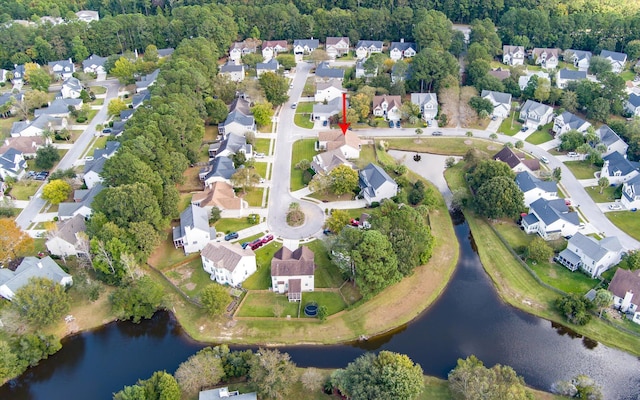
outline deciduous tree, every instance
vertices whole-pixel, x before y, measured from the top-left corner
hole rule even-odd
[[[0,265],[8,262],[13,258],[26,253],[33,249],[33,239],[16,224],[15,220],[7,218],[0,218]]]
[[[118,78],[121,83],[126,84],[130,84],[134,82],[134,73],[136,72],[135,65],[132,61],[125,57],[120,57],[115,63],[113,68],[108,72]]]
[[[43,189],[42,198],[50,202],[55,205],[60,203],[66,200],[71,193],[72,189],[71,185],[65,181],[60,179],[56,179],[49,182]]]
[[[37,150],[36,155],[35,165],[38,169],[42,169],[47,170],[51,169],[56,162],[60,160],[60,155],[56,149],[51,145],[48,145],[41,147]]]
[[[250,189],[254,187],[258,184],[261,178],[254,168],[240,168],[232,175],[230,180],[234,187],[242,189],[243,193],[246,193],[247,189]]]
[[[199,351],[180,364],[174,375],[181,389],[186,396],[194,396],[205,387],[217,384],[225,376],[220,353],[209,347],[208,347]]]
[[[326,228],[335,233],[339,233],[344,227],[348,225],[350,221],[350,217],[347,211],[338,209],[334,209],[336,210],[332,210],[331,215],[326,219],[325,224]]]
[[[203,289],[200,294],[200,300],[206,310],[210,316],[216,316],[222,314],[226,307],[231,301],[228,289],[218,284],[213,283]]]
[[[65,291],[65,287],[47,278],[32,277],[26,285],[17,290],[12,300],[12,307],[17,312],[28,322],[36,327],[40,327],[48,325],[61,318],[70,308],[70,295]]]
[[[175,378],[170,374],[164,371],[157,371],[148,380],[139,380],[135,386],[125,386],[121,391],[114,394],[114,400],[180,400],[181,396],[180,388]]]
[[[563,297],[557,298],[555,302],[556,308],[566,317],[569,322],[579,325],[585,325],[590,321],[591,317],[590,311],[593,307],[593,303],[582,296],[577,294],[570,294]]]
[[[268,102],[261,102],[254,105],[251,109],[256,122],[260,126],[267,126],[271,124],[272,118],[274,114],[273,109],[273,105]]]
[[[38,68],[31,71],[28,76],[28,81],[33,90],[38,90],[44,92],[48,92],[51,81],[51,77],[47,71],[42,68]]]
[[[340,165],[330,171],[329,175],[331,178],[331,189],[333,193],[339,196],[344,194],[353,192],[358,186],[359,179],[358,174],[354,169],[346,165]]]
[[[600,190],[599,193],[602,194],[604,189],[609,186],[609,182],[608,178],[604,177],[602,177],[598,179],[598,186]]]
[[[163,288],[149,277],[145,276],[137,280],[130,282],[125,286],[118,288],[111,294],[110,299],[113,311],[120,319],[130,319],[135,323],[139,323],[143,318],[148,319],[163,305],[164,299],[164,293]]]
[[[476,193],[476,205],[479,213],[489,218],[516,217],[524,207],[523,199],[525,198],[513,179],[502,176],[492,178],[480,186]]]
[[[450,372],[448,377],[449,387],[456,398],[468,400],[482,400],[480,399],[497,400],[507,398],[515,400],[525,400],[530,398],[530,394],[525,386],[523,378],[517,375],[515,371],[510,367],[497,364],[490,369],[485,367],[482,362],[473,355],[463,360],[458,358],[457,367]]]
[[[289,84],[285,78],[272,72],[266,72],[260,76],[259,81],[260,85],[264,91],[267,100],[274,105],[278,106],[286,102],[289,98],[288,94]]]
[[[121,112],[125,110],[129,107],[128,106],[122,99],[118,98],[111,99],[107,107],[107,111],[109,116],[119,116]]]
[[[477,190],[483,184],[493,178],[503,176],[501,177],[506,177],[512,180],[516,178],[514,173],[507,164],[501,161],[493,160],[481,160],[473,170],[470,175],[469,183],[472,189]]]
[[[602,314],[603,310],[611,306],[613,301],[613,297],[612,293],[605,289],[601,288],[596,291],[596,295],[593,301],[595,306],[599,311],[599,317],[602,318]]]
[[[553,249],[547,244],[545,240],[539,237],[535,237],[529,244],[526,249],[525,254],[527,258],[537,262],[541,262],[549,260],[553,255]]]
[[[399,281],[402,277],[398,269],[398,263],[396,255],[392,246],[387,237],[377,230],[370,230],[358,231],[362,232],[349,255],[355,267],[355,282],[364,298],[370,298],[388,286]]]
[[[275,399],[287,399],[292,385],[297,380],[297,376],[295,372],[295,365],[290,359],[289,353],[282,353],[276,349],[270,349],[260,348],[257,357],[252,358],[250,362],[249,379],[257,388],[258,394],[266,398]]]

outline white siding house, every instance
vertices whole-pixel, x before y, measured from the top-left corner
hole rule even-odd
[[[608,289],[613,295],[613,306],[627,315],[635,323],[640,324],[640,271],[630,271],[618,267]]]
[[[300,247],[293,252],[284,246],[275,253],[271,262],[271,285],[274,292],[282,294],[287,293],[289,301],[301,301],[302,293],[314,291],[315,287],[314,274],[315,270],[314,253],[309,248],[304,246]]]
[[[599,241],[591,237],[582,234],[578,232],[569,239],[566,249],[561,252],[555,260],[572,271],[580,269],[592,278],[599,277],[601,274],[620,262],[623,249],[619,241],[616,237],[606,237]]]
[[[31,278],[37,277],[46,278],[64,286],[70,286],[73,282],[72,276],[62,270],[58,264],[49,256],[43,258],[31,257],[25,257],[15,271],[4,268],[0,269],[0,296],[8,300],[12,300],[18,290],[27,284]]]
[[[194,205],[190,205],[180,214],[180,225],[173,228],[173,241],[176,248],[182,247],[185,253],[188,254],[200,251],[205,247],[210,240],[216,237],[216,233],[215,228],[209,226],[209,215],[206,209]]]
[[[220,243],[211,241],[201,250],[201,258],[204,270],[210,274],[210,278],[221,284],[227,284],[233,286],[238,286],[257,270],[255,253],[249,248],[243,249],[238,243],[220,242]]]

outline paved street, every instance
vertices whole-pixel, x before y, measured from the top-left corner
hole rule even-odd
[[[107,107],[110,100],[118,96],[119,82],[115,79],[102,81],[95,85],[107,87],[107,91],[103,106],[76,141],[73,147],[69,149],[58,165],[55,169],[68,169],[73,167],[75,162],[81,157],[95,136],[96,130],[96,125],[104,123],[107,119]],[[32,223],[36,221],[36,216],[46,203],[41,197],[42,186],[35,194],[30,202],[22,211],[16,219],[17,224],[25,231]]]

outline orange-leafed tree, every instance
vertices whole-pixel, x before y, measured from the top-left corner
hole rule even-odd
[[[33,239],[26,233],[19,228],[13,219],[5,218],[0,218],[0,264],[3,264],[20,255],[33,250]]]

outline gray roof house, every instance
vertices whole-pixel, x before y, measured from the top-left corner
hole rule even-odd
[[[531,100],[527,100],[520,110],[519,120],[523,121],[523,125],[528,128],[536,128],[539,126],[548,124],[553,119],[553,108],[538,102]]]
[[[189,205],[180,215],[180,225],[173,228],[173,240],[175,248],[183,248],[185,255],[200,251],[206,246],[208,242],[216,237],[216,232],[215,228],[209,226],[209,214],[206,209],[195,205]]]
[[[0,295],[8,300],[12,300],[18,290],[27,284],[31,278],[39,277],[42,278],[47,278],[61,285],[70,286],[73,282],[72,277],[61,269],[59,265],[49,256],[43,258],[31,257],[25,257],[15,271],[4,268],[0,269]]]
[[[356,57],[359,59],[364,59],[375,53],[381,53],[383,48],[383,42],[374,40],[359,40],[355,47]]]
[[[376,67],[375,70],[373,70],[367,71],[365,67],[365,59],[360,59],[356,61],[355,72],[355,77],[358,78],[371,78],[376,76],[378,71]]]
[[[400,42],[392,42],[389,47],[390,58],[395,61],[406,58],[411,58],[417,54],[417,45],[413,42],[406,42],[402,38]]]
[[[63,129],[67,127],[67,119],[63,117],[62,118],[44,114],[37,116],[35,120],[31,121],[30,120],[14,122],[11,127],[10,134],[13,137],[28,137],[41,136],[45,130],[49,130],[55,132]]]
[[[119,115],[120,119],[123,121],[127,121],[132,116],[135,111],[133,108],[128,108],[123,110],[122,110]]]
[[[576,130],[582,133],[586,132],[591,125],[590,123],[575,115],[567,111],[555,117],[553,126],[552,131],[557,135],[561,135],[571,130]]]
[[[220,400],[224,399],[226,400],[231,398],[231,400],[257,400],[257,394],[253,392],[251,393],[241,394],[237,391],[229,391],[227,387],[212,389],[200,392],[198,400]]]
[[[275,58],[271,58],[271,59],[267,61],[262,63],[258,63],[256,66],[256,74],[258,78],[263,74],[267,72],[269,72],[276,73],[280,66],[278,62]]]
[[[146,101],[150,100],[151,98],[151,93],[148,91],[142,91],[144,92],[134,94],[132,97],[132,101],[131,106],[132,104],[133,109],[137,109],[140,106]]]
[[[59,221],[57,224],[57,229],[49,239],[44,243],[48,251],[52,254],[61,257],[72,256],[76,256],[79,254],[83,254],[83,249],[79,248],[79,234],[86,231],[86,226],[84,217],[81,215],[77,215],[74,217],[65,221]]]
[[[521,223],[524,230],[527,234],[536,233],[546,240],[550,240],[575,235],[579,228],[580,223],[578,213],[574,211],[570,211],[564,199],[549,200],[541,198],[530,204],[529,214],[523,217]]]
[[[607,59],[611,63],[612,67],[612,72],[619,73],[623,71],[627,60],[627,54],[623,53],[610,51],[606,50],[601,50],[600,57]]]
[[[242,135],[232,133],[227,135],[220,145],[216,152],[215,157],[230,157],[238,153],[244,153],[246,158],[247,159],[251,159],[253,155],[253,149],[251,144],[246,142],[246,138]]]
[[[71,77],[64,80],[61,90],[61,94],[62,98],[79,98],[83,89],[84,89],[82,83],[76,77]]]
[[[640,324],[640,271],[632,271],[618,268],[615,273],[613,278],[610,283],[608,289],[613,295],[613,306],[626,314],[635,323]]]
[[[220,181],[228,181],[236,171],[235,167],[231,158],[227,157],[217,157],[210,161],[208,166],[202,168],[199,174],[200,179],[204,182],[205,186],[210,186],[213,182]]]
[[[298,39],[294,40],[293,44],[293,48],[294,54],[308,54],[315,50],[319,47],[319,40],[311,38],[312,39]]]
[[[637,164],[630,161],[623,155],[617,152],[612,152],[612,153],[604,157],[603,158],[604,163],[599,175],[608,179],[610,183],[618,185],[630,180],[639,175]]]
[[[630,210],[640,208],[640,175],[639,175],[623,184],[621,202],[623,206]]]
[[[56,79],[66,79],[71,77],[75,71],[75,67],[71,58],[67,59],[69,60],[64,60],[52,61],[48,63],[49,69]]]
[[[536,177],[528,171],[523,171],[516,174],[515,182],[524,195],[524,202],[526,206],[528,206],[539,198],[544,198],[548,200],[557,199],[557,195],[558,189],[555,181],[544,181]]]
[[[19,65],[15,64],[14,63],[13,78],[12,82],[15,84],[23,81],[25,72],[25,68],[24,64]]]
[[[102,181],[102,179],[100,175],[103,170],[106,160],[114,155],[120,147],[120,142],[116,141],[107,141],[104,149],[98,149],[94,151],[93,160],[86,162],[84,166],[83,179],[88,189],[90,189]]]
[[[116,136],[116,137],[120,135],[121,135],[124,130],[126,122],[127,121],[113,121],[113,123],[111,135]]]
[[[348,166],[353,169],[356,169],[355,165],[351,162],[345,157],[340,149],[335,149],[320,153],[314,156],[311,164],[311,168],[317,173],[329,174],[332,170],[338,166],[343,165]]]
[[[343,80],[344,76],[344,70],[337,68],[331,68],[327,62],[321,62],[317,67],[315,73],[316,78],[316,82],[324,80],[335,79]]]
[[[95,197],[104,188],[101,184],[97,184],[90,189],[84,190],[74,190],[74,202],[64,202],[59,204],[58,213],[58,217],[60,221],[70,219],[77,215],[81,215],[87,219],[92,213],[92,204]]]
[[[627,153],[628,145],[625,141],[620,138],[620,136],[607,125],[603,125],[596,130],[596,134],[600,137],[600,143],[606,146],[606,151],[601,155],[606,156],[613,152],[617,152],[623,155]]]
[[[640,95],[634,94],[636,93],[631,93],[628,99],[625,103],[625,110],[630,114],[633,116],[640,116]]]
[[[397,195],[398,187],[397,183],[378,165],[371,163],[359,172],[359,185],[361,190],[360,194],[366,201],[369,205],[374,202],[382,202],[382,200],[390,198]]]
[[[136,88],[136,92],[138,93],[146,90],[155,83],[160,71],[160,69],[156,69],[151,73],[142,77],[140,80],[135,82]]]
[[[157,53],[159,58],[163,58],[171,56],[175,50],[175,49],[170,47],[170,48],[157,49]]]
[[[492,115],[499,117],[504,118],[508,117],[511,110],[511,105],[512,95],[508,93],[499,92],[486,90],[481,91],[481,97],[490,101],[494,108]]]
[[[4,153],[0,154],[0,177],[4,181],[8,178],[19,179],[23,176],[27,167],[27,163],[22,152],[13,148],[9,148]]]
[[[315,121],[324,121],[328,120],[333,116],[338,115],[342,110],[342,98],[335,98],[327,102],[327,104],[321,103],[314,103],[312,111],[312,119]],[[347,106],[348,108],[348,101]]]
[[[243,135],[248,131],[253,132],[257,131],[254,117],[251,114],[250,107],[250,103],[246,100],[240,97],[239,97],[234,100],[230,106],[230,111],[224,122],[218,125],[218,130],[221,135],[226,135],[233,133]]]
[[[68,98],[64,99],[56,99],[51,102],[48,107],[34,110],[34,116],[38,117],[42,115],[49,115],[53,117],[68,117],[70,112],[69,111],[69,107],[73,107],[77,110],[81,108],[83,102],[80,98],[75,99]]]
[[[419,107],[424,121],[429,121],[435,119],[438,113],[438,104],[437,97],[436,93],[411,93],[411,102]]]
[[[104,65],[108,57],[103,57],[93,54],[91,56],[82,62],[83,70],[86,73],[105,73]]]
[[[557,72],[556,79],[556,83],[557,87],[563,89],[567,87],[570,82],[582,80],[587,79],[587,71],[581,71],[571,70],[564,68]]]
[[[578,68],[579,71],[587,71],[589,67],[591,56],[592,58],[592,53],[589,51],[576,50],[572,49],[568,49],[564,51],[564,55],[563,57],[564,61],[573,63],[574,67]]]
[[[240,82],[244,80],[245,74],[245,68],[243,63],[237,64],[230,61],[221,66],[219,70],[219,74],[228,77],[230,81],[236,82]]]
[[[580,269],[592,278],[599,277],[601,274],[620,262],[623,251],[622,245],[616,237],[605,237],[601,241],[578,232],[569,239],[567,247],[557,256],[555,260],[572,271]]]

